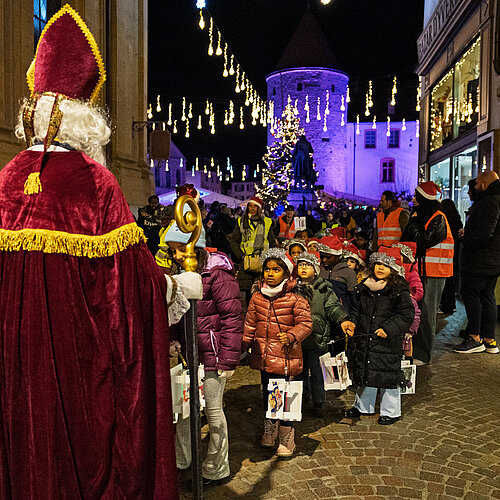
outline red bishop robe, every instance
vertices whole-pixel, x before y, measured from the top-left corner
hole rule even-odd
[[[24,195],[24,184],[29,174],[39,170],[43,153],[26,149],[0,171],[0,499],[69,499],[178,499],[175,462],[169,367],[169,334],[167,324],[166,282],[146,245],[142,231],[136,224],[115,177],[103,166],[78,151],[48,152],[40,178],[43,191],[33,195]]]

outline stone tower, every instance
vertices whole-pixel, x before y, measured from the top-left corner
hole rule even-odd
[[[303,17],[283,54],[276,71],[266,76],[268,101],[274,101],[274,116],[280,118],[289,96],[293,104],[297,103],[300,120],[300,126],[304,128],[306,137],[311,143],[314,150],[314,160],[318,174],[317,184],[324,185],[324,190],[329,193],[337,192],[344,193],[346,189],[346,183],[347,103],[347,88],[349,78],[347,74],[339,70],[339,64],[312,13],[309,9]],[[269,125],[268,130],[268,145],[272,143],[274,139]],[[306,101],[309,105],[309,124],[307,120]],[[345,110],[340,110],[343,102]]]

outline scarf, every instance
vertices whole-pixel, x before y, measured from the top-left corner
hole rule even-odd
[[[379,280],[377,281],[370,277],[365,280],[364,283],[370,290],[374,292],[382,290],[387,285],[387,281],[383,280]]]
[[[260,290],[262,294],[270,299],[274,299],[277,296],[282,293],[285,286],[288,281],[288,279],[284,279],[282,283],[279,285],[275,287],[270,287],[264,282]]]

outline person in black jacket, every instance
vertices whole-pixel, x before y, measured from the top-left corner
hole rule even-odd
[[[408,283],[404,279],[404,268],[396,262],[396,258],[388,253],[374,253],[370,258],[371,265],[368,276],[357,288],[357,298],[350,312],[351,321],[356,325],[355,332],[348,330],[350,336],[354,335],[349,343],[347,355],[349,368],[354,382],[358,387],[353,407],[345,412],[346,418],[358,418],[362,414],[374,414],[378,389],[381,393],[379,425],[390,425],[401,417],[400,387],[404,379],[401,367],[401,360],[403,356],[403,338],[413,322],[415,311],[411,301]]]
[[[462,283],[461,292],[467,314],[469,337],[461,344],[453,349],[456,353],[464,353],[487,352],[493,354],[499,353],[495,338],[495,331],[497,312],[494,292],[497,279],[500,274],[500,183],[499,176],[494,172],[488,171],[480,174],[476,181],[476,188],[479,192],[470,212],[464,229],[462,271]]]
[[[420,304],[422,315],[418,332],[414,339],[414,364],[419,366],[429,364],[431,360],[436,332],[436,317],[447,276],[443,276],[440,269],[436,274],[436,267],[432,265],[426,265],[426,256],[432,247],[442,243],[447,237],[448,224],[445,216],[441,211],[441,204],[437,199],[438,187],[432,182],[424,182],[417,187],[413,200],[414,206],[414,212],[403,233],[400,241],[416,242],[417,246],[416,256],[418,264],[418,269],[424,288],[424,296]]]

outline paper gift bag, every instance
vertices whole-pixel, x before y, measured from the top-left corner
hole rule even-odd
[[[295,231],[305,230],[306,228],[306,217],[295,217],[294,219]]]
[[[411,364],[409,360],[403,360],[401,363],[401,368],[403,372],[404,376],[404,381],[401,390],[401,394],[415,394],[416,390],[416,372],[417,366]]]
[[[350,379],[347,364],[347,358],[344,351],[334,356],[333,358],[329,352],[319,357],[320,364],[322,371],[325,390],[346,390],[352,383]]]
[[[174,418],[175,423],[179,417],[186,418],[190,416],[190,381],[189,370],[185,368],[180,363],[171,369],[171,385],[172,399]],[[198,371],[200,407],[205,407],[205,401],[203,389],[203,382],[205,374],[203,365],[199,365]]]
[[[303,381],[286,381],[283,379],[270,379],[268,386],[268,409],[266,413],[266,418],[271,419],[276,419],[286,421],[300,421],[302,417],[302,405]]]

